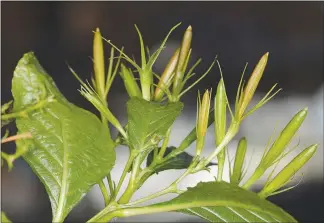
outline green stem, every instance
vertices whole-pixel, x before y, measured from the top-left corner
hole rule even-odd
[[[154,170],[156,166],[156,165],[151,166],[153,167],[148,167],[142,170],[140,174],[139,175],[139,179],[140,179],[137,184],[137,187],[140,188],[146,181],[154,172]]]
[[[197,171],[203,168],[208,164],[224,149],[237,133],[239,129],[240,123],[234,120],[231,124],[225,136],[222,141],[216,148],[212,154],[206,159],[199,163],[195,169],[195,171]]]
[[[114,197],[116,197],[120,189],[125,178],[127,174],[127,173],[132,165],[134,159],[137,155],[137,151],[136,153],[135,150],[131,150],[131,152],[128,160],[125,166],[124,170],[118,183],[117,187],[115,191]]]
[[[166,134],[166,136],[161,147],[160,151],[158,155],[159,158],[157,159],[159,159],[163,158],[168,144],[170,138],[171,128],[169,128]]]
[[[111,173],[110,172],[107,176],[108,185],[109,185],[110,194],[114,194],[114,187],[113,182],[111,177]]]
[[[222,181],[223,171],[224,171],[225,155],[225,148],[224,150],[220,152],[217,160],[218,160],[217,166],[218,164],[217,176],[217,180],[218,182]]]
[[[109,202],[109,195],[107,191],[107,188],[106,188],[104,183],[102,179],[98,184],[99,184],[100,189],[104,198],[105,204],[105,206],[108,206]]]
[[[46,105],[47,103],[52,102],[55,100],[52,98],[48,98],[40,101],[34,105],[28,106],[27,108],[20,111],[7,114],[2,114],[1,116],[1,120],[5,121],[8,120],[20,117],[26,117],[28,113],[34,111],[38,109],[40,109]]]
[[[127,187],[124,193],[118,201],[119,204],[123,204],[128,203],[132,196],[136,190],[137,189],[135,183],[136,185],[136,177],[138,176],[139,168],[140,170],[140,165],[142,160],[142,156],[140,155],[136,157],[133,163],[133,166],[131,176]]]
[[[170,185],[167,189],[166,187],[165,189],[158,192],[150,195],[146,197],[139,199],[133,202],[128,203],[127,206],[131,206],[148,201],[164,195],[170,193],[180,193],[177,189],[176,184],[174,184]]]
[[[86,222],[108,222],[112,219],[109,219],[105,221],[101,220],[102,218],[106,218],[106,216],[108,216],[110,212],[112,212],[116,211],[119,207],[117,203],[112,202],[111,204],[110,202],[110,205],[106,207],[102,210],[89,220]]]

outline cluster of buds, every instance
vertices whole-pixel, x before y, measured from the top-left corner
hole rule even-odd
[[[250,178],[244,183],[243,188],[248,188],[265,173],[265,171],[271,167],[276,164],[287,155],[291,151],[285,152],[285,150],[298,130],[305,119],[307,115],[307,108],[304,108],[295,115],[285,127],[281,132],[277,139],[273,143],[271,147],[267,150],[265,152],[258,166]],[[303,152],[299,155],[287,166],[282,170],[282,173],[278,174],[276,178],[271,182],[277,182],[275,187],[282,187],[286,180],[280,176],[286,175],[287,177],[287,173],[292,173],[292,169],[298,170],[300,168],[308,161],[315,152],[317,145],[309,147],[313,149],[306,149],[305,151],[309,150],[314,152]],[[274,188],[274,183],[269,183],[265,188],[262,196],[267,196],[271,193],[269,191],[273,192]],[[283,181],[281,185],[279,185],[279,181]],[[305,162],[300,162],[302,160]],[[299,160],[298,162],[296,160]]]
[[[243,119],[261,107],[277,94],[281,89],[274,91],[276,83],[255,106],[248,110],[248,107],[253,97],[263,75],[268,59],[269,53],[265,53],[258,62],[245,86],[241,78],[236,97],[234,114],[231,110],[226,94],[223,78],[219,81],[215,97],[214,110],[214,115],[211,115],[210,105],[211,99],[211,91],[206,90],[202,97],[198,96],[196,127],[180,145],[177,151],[181,152],[196,139],[196,157],[200,157],[204,146],[207,129],[214,121],[215,127],[215,136],[216,150],[206,159],[202,159],[195,167],[195,171],[203,168],[211,161],[217,157],[218,163],[218,181],[222,180],[223,169],[226,157],[226,147],[229,142],[236,134]],[[159,49],[155,52],[147,60],[143,39],[140,32],[135,25],[139,37],[141,48],[141,66],[138,65],[109,41],[107,41],[112,47],[120,52],[120,55],[136,68],[140,78],[140,86],[138,85],[131,69],[127,68],[123,63],[121,66],[120,75],[123,79],[126,90],[130,97],[141,97],[146,100],[151,100],[159,102],[164,100],[166,96],[170,102],[178,101],[182,95],[190,89],[203,78],[211,69],[214,63],[209,68],[196,82],[184,90],[185,83],[193,76],[193,69],[202,61],[198,60],[187,72],[187,68],[191,54],[192,28],[190,25],[185,32],[180,47],[176,49],[165,68],[156,86],[153,83],[153,74],[152,67],[163,48],[170,34],[179,24],[172,28],[162,43]],[[307,115],[307,107],[296,114],[289,123],[282,131],[279,136],[272,145],[270,149],[266,150],[258,166],[250,178],[244,183],[242,187],[247,189],[264,174],[266,170],[278,162],[289,153],[284,151]],[[317,145],[312,145],[303,151],[282,170],[274,179],[267,183],[259,195],[265,197],[274,194],[276,190],[288,183],[293,174],[303,166],[313,155],[317,149]],[[107,87],[103,83],[109,83],[109,75],[106,80],[104,73],[104,57],[102,45],[102,38],[98,28],[95,33],[94,44],[94,64],[95,78],[93,82],[96,91],[99,95],[103,99],[107,93]],[[243,137],[239,142],[235,158],[233,169],[230,174],[230,182],[238,185],[242,180],[244,174],[243,167],[247,149],[247,141]],[[119,123],[118,124],[107,109],[101,109],[106,117],[111,122],[125,135],[126,135]],[[226,122],[227,106],[233,119],[228,128]],[[93,96],[90,89],[85,87],[87,89],[82,92],[88,97]],[[93,99],[93,104],[97,107],[101,107],[102,103]],[[114,77],[115,72],[110,77]]]
[[[263,189],[259,192],[259,196],[265,198],[271,195],[277,194],[285,191],[292,188],[293,187],[281,190],[283,191],[276,191],[288,184],[292,178],[296,173],[298,171],[304,166],[315,153],[318,145],[314,144],[316,145],[312,145],[305,149],[299,154],[288,164],[274,177],[271,181],[267,182]]]
[[[157,87],[155,91],[154,98],[157,102],[161,100],[165,93],[168,95],[171,100],[177,100],[180,93],[184,85],[184,80],[183,82],[185,72],[190,58],[191,52],[192,31],[192,27],[190,25],[185,31],[181,45],[181,47],[176,50],[171,58],[168,63],[158,83]],[[172,94],[169,89],[173,81]]]
[[[163,96],[166,94],[170,102],[171,101],[177,101],[190,89],[207,75],[213,66],[214,62],[211,65],[203,75],[191,85],[185,89],[184,88],[187,81],[194,75],[193,70],[198,66],[202,59],[199,59],[187,72],[187,69],[191,54],[192,50],[191,48],[192,36],[192,28],[190,25],[186,30],[183,37],[180,48],[178,48],[170,59],[164,71],[159,79],[154,95],[154,100],[159,101],[163,100]],[[172,84],[172,90],[170,88]]]

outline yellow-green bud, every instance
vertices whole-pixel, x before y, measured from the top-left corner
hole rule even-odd
[[[234,164],[233,171],[230,178],[230,182],[234,184],[239,184],[242,179],[243,167],[245,157],[247,149],[247,141],[245,137],[244,137],[240,139],[236,152]]]
[[[308,108],[304,108],[304,109],[298,112],[290,121],[282,131],[265,156],[262,160],[260,165],[262,165],[266,167],[266,168],[273,164],[274,161],[282,154],[286,147],[288,145],[295,134],[300,127],[307,115]]]
[[[261,197],[265,198],[271,195],[272,193],[286,185],[299,169],[302,168],[315,153],[317,149],[317,144],[310,146],[304,150],[299,154],[287,165],[280,171],[274,179],[265,186],[259,193]]]
[[[173,85],[173,91],[176,92],[177,95],[179,92],[177,92],[180,86],[183,79],[184,73],[184,68],[190,51],[192,38],[192,28],[190,25],[186,30],[184,34],[180,50],[179,59],[176,67],[176,71],[174,80]]]
[[[105,93],[105,70],[104,55],[104,51],[102,37],[99,28],[97,28],[94,34],[93,50],[94,70],[96,86],[96,89],[101,97],[104,97]]]
[[[247,189],[248,188],[257,180],[263,175],[265,171],[275,163],[280,157],[283,153],[286,147],[290,142],[293,137],[303,122],[307,115],[307,108],[304,108],[304,109],[298,112],[290,121],[282,131],[279,136],[272,145],[271,147],[266,154],[262,159],[259,165],[255,171],[252,175],[243,186],[243,188]]]
[[[197,116],[197,138],[196,151],[196,155],[200,155],[204,146],[206,133],[207,132],[208,124],[209,117],[210,103],[211,96],[209,91],[207,90],[206,90],[203,96],[201,103],[199,101]]]
[[[244,114],[245,111],[254,95],[256,89],[262,76],[267,63],[269,53],[265,53],[262,57],[254,69],[252,73],[244,90],[240,99],[238,113],[238,118],[242,118]]]
[[[218,83],[216,95],[214,103],[215,126],[215,132],[216,146],[219,146],[225,136],[226,132],[226,108],[227,104],[225,88],[224,83],[222,78]],[[222,178],[225,161],[226,151],[224,148],[217,156],[218,164],[218,168],[217,181],[222,181]]]
[[[122,78],[124,82],[125,87],[127,92],[130,97],[142,97],[142,95],[139,87],[135,79],[131,70],[127,69],[124,64],[121,64],[121,70],[120,75]]]
[[[174,53],[167,65],[163,73],[162,74],[158,84],[155,90],[154,99],[156,101],[160,101],[162,98],[164,94],[164,89],[168,89],[170,86],[172,82],[172,74],[174,73],[176,66],[177,65],[179,56],[180,48],[178,48]]]

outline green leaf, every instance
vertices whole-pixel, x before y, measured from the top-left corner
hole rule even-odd
[[[169,103],[163,104],[155,102],[150,102],[140,98],[136,97],[132,97],[127,103],[128,123],[128,129],[129,141],[130,145],[136,149],[141,149],[145,148],[150,145],[158,143],[165,135],[170,126],[172,125],[176,118],[182,111],[183,105],[181,102]]]
[[[11,222],[8,218],[4,212],[1,212],[1,222],[4,223],[11,223]]]
[[[135,215],[155,213],[172,211],[176,211],[197,216],[211,222],[297,222],[292,216],[279,207],[268,201],[259,197],[257,194],[243,189],[235,185],[224,182],[208,182],[204,183],[199,183],[196,187],[190,188],[185,192],[177,197],[169,201],[144,207],[121,209],[102,217],[102,219],[116,217],[126,217]]]
[[[176,169],[187,169],[190,165],[193,159],[193,156],[185,152],[183,152],[173,157],[162,163],[157,165],[154,169],[155,172],[157,173],[161,172],[165,170]],[[150,166],[153,160],[154,151],[151,151],[147,158],[146,166]],[[165,157],[177,148],[171,146],[171,147],[167,147],[165,152],[164,157]],[[208,166],[217,165],[214,163],[210,163]],[[160,149],[159,147],[158,152]]]
[[[190,189],[176,198],[167,203],[170,205],[178,205],[189,207],[179,211],[182,212],[200,217],[211,222],[297,222],[294,218],[277,206],[264,199],[260,198],[257,194],[243,189],[235,185],[224,182],[209,182],[207,183],[200,183],[195,187]]]
[[[114,143],[109,136],[107,126],[103,125],[95,115],[68,102],[56,87],[52,79],[41,66],[32,52],[24,55],[16,67],[12,84],[12,91],[14,99],[14,110],[18,111],[34,104],[40,100],[52,97],[54,101],[49,103],[40,110],[35,110],[28,114],[27,118],[17,118],[16,122],[19,132],[31,132],[33,139],[24,158],[43,183],[50,198],[54,222],[62,222],[67,215],[71,210],[83,197],[90,189],[93,185],[97,183],[111,171],[115,161]]]

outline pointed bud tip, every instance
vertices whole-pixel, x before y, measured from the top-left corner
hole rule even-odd
[[[192,26],[190,24],[187,29],[188,31],[192,31]]]
[[[268,60],[269,52],[268,52],[264,54],[260,60],[262,61],[263,60],[266,62]]]
[[[300,111],[299,114],[304,115],[306,115],[308,112],[308,107],[306,107]]]
[[[97,26],[96,31],[96,32],[100,32],[100,30]]]

